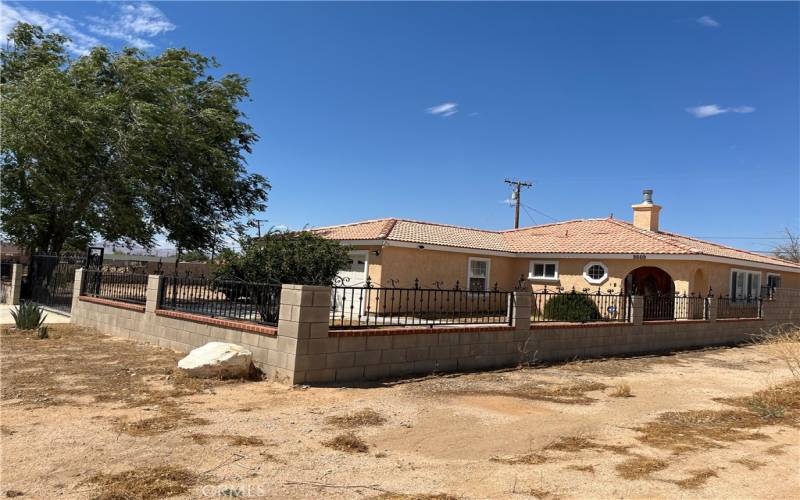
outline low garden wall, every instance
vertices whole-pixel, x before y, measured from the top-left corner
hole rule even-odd
[[[800,290],[776,289],[773,299],[763,301],[761,319],[716,319],[716,301],[709,301],[708,319],[644,322],[642,298],[633,296],[631,322],[573,324],[531,323],[531,292],[515,292],[511,324],[447,326],[409,326],[350,329],[329,327],[331,296],[330,287],[283,285],[280,296],[280,309],[277,327],[158,309],[161,276],[149,276],[145,306],[134,305],[81,295],[82,271],[77,272],[72,310],[72,323],[96,328],[101,331],[185,352],[211,341],[232,342],[251,349],[256,365],[270,377],[288,384],[344,382],[445,372],[514,366],[523,363],[658,352],[697,347],[740,343],[772,326],[785,323],[800,323]]]

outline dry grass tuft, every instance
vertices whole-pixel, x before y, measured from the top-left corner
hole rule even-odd
[[[227,434],[215,435],[198,433],[194,433],[186,436],[197,444],[205,445],[212,441],[217,439],[226,440],[230,446],[262,446],[265,444],[263,440],[257,437]]]
[[[591,438],[581,435],[576,435],[572,436],[563,436],[545,446],[544,450],[560,451],[562,452],[575,453],[587,450],[601,450],[608,451],[619,454],[627,454],[631,446],[619,445],[610,445],[598,443]]]
[[[377,496],[369,497],[373,500],[458,500],[458,497],[453,495],[442,493],[433,493],[409,494],[390,492],[386,492]]]
[[[789,445],[786,444],[775,445],[770,447],[763,452],[766,454],[772,456],[778,456],[783,455],[786,453],[784,449]]]
[[[570,465],[565,468],[567,469],[581,472],[585,472],[594,474],[595,473],[595,469],[593,465]]]
[[[537,488],[532,488],[528,490],[528,494],[533,497],[540,500],[554,500],[559,498],[557,495],[549,491]]]
[[[534,453],[528,453],[528,454],[508,456],[498,457],[490,457],[491,461],[508,465],[538,465],[550,461],[550,459],[542,454]]]
[[[195,474],[185,469],[168,466],[155,467],[131,470],[115,474],[97,474],[87,481],[94,484],[101,490],[95,498],[103,500],[140,500],[162,498],[186,493],[197,481]]]
[[[369,426],[379,426],[386,422],[385,418],[377,412],[371,409],[367,408],[346,415],[334,416],[330,416],[324,419],[326,424],[333,425],[342,428],[355,428]]]
[[[184,409],[173,406],[166,406],[160,410],[160,413],[156,416],[134,421],[127,421],[119,422],[116,426],[117,430],[136,437],[151,436],[165,433],[173,430],[195,425],[207,425],[210,423],[207,419],[194,417]]]
[[[766,466],[766,463],[758,461],[753,459],[745,458],[738,458],[740,459],[733,460],[732,463],[737,463],[742,465],[746,467],[750,470],[755,470],[764,466]]]
[[[543,386],[535,384],[527,384],[514,388],[510,391],[509,395],[515,397],[525,399],[545,401],[564,404],[591,404],[597,400],[587,396],[587,392],[603,390],[608,386],[599,382],[589,381],[579,381],[571,384],[555,385],[547,385]]]
[[[13,430],[9,427],[5,425],[0,425],[0,434],[6,436],[10,436],[16,433],[17,432]]]
[[[700,470],[690,471],[690,477],[680,480],[672,480],[668,481],[684,489],[696,489],[702,486],[712,477],[717,477],[717,473],[711,469],[702,469]]]
[[[752,430],[769,425],[797,425],[797,420],[800,413],[800,381],[794,381],[781,385],[773,386],[747,397],[716,400],[738,408],[733,410],[698,410],[664,413],[656,420],[635,429],[643,434],[638,439],[646,444],[659,448],[671,449],[675,451],[687,451],[719,447],[719,443],[749,440],[765,439],[767,436]]]
[[[629,384],[625,382],[621,382],[614,387],[610,393],[610,396],[615,397],[632,397],[631,388]]]
[[[337,436],[328,441],[321,443],[325,446],[340,451],[351,453],[366,453],[369,447],[362,439],[352,432],[347,432]]]
[[[648,478],[650,474],[667,468],[669,464],[664,460],[645,457],[640,455],[635,456],[619,464],[615,467],[620,476],[625,479],[630,480],[644,479]]]

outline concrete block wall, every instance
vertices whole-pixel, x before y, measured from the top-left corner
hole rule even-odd
[[[631,323],[565,324],[530,323],[531,292],[515,292],[512,325],[489,325],[430,327],[384,327],[366,330],[329,329],[330,287],[283,285],[278,326],[274,328],[259,325],[158,310],[161,276],[151,276],[148,283],[147,300],[145,306],[134,306],[79,296],[83,273],[77,271],[72,314],[72,322],[113,334],[184,352],[212,341],[225,341],[239,344],[253,351],[255,364],[271,378],[290,384],[338,383],[444,372],[473,370],[513,366],[531,362],[659,352],[696,347],[739,343],[775,325],[790,322],[800,323],[800,290],[777,289],[774,300],[764,302],[762,319],[735,320],[716,320],[716,300],[709,303],[709,320],[643,322],[641,297],[632,301],[632,319]]]
[[[290,384],[294,383],[294,360],[295,342],[293,338],[279,334],[277,328],[205,317],[172,311],[157,310],[162,276],[154,275],[149,276],[145,306],[140,306],[107,300],[80,296],[81,285],[83,278],[82,270],[77,270],[74,288],[71,323],[91,327],[108,334],[127,338],[185,353],[212,341],[231,342],[245,347],[253,353],[253,362],[269,378]]]

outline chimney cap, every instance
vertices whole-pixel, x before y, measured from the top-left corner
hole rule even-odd
[[[653,204],[652,195],[654,190],[650,189],[645,189],[642,191],[643,195],[643,199],[642,203],[645,204]]]

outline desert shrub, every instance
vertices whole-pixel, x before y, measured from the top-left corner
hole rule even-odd
[[[38,305],[31,302],[24,302],[15,308],[15,310],[11,310],[11,314],[14,320],[16,328],[23,330],[35,330],[42,326],[45,320],[46,316],[43,309]]]
[[[630,385],[625,382],[621,382],[613,388],[610,394],[613,397],[632,397],[631,389]]]
[[[573,322],[587,322],[601,320],[601,315],[595,303],[589,296],[572,291],[568,293],[557,295],[550,299],[545,305],[543,309],[544,318],[556,321]]]

